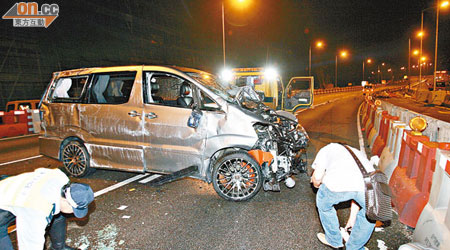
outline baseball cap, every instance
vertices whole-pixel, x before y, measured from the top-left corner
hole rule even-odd
[[[84,217],[87,215],[88,211],[88,206],[94,199],[94,195],[93,191],[89,185],[80,183],[71,183],[66,192],[66,198],[71,206],[72,206],[75,217],[80,218]]]

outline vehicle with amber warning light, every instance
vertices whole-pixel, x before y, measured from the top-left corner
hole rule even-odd
[[[365,94],[369,95],[373,94],[374,90],[374,86],[371,84],[367,84],[363,86],[362,91],[363,95],[367,95]]]
[[[242,86],[248,86],[254,89],[260,96],[264,104],[273,109],[278,110],[283,110],[295,113],[298,110],[304,108],[308,108],[313,104],[314,77],[295,77],[291,78],[288,84],[284,87],[281,77],[275,69],[271,67],[261,68],[260,66],[255,68],[234,68],[231,70],[225,70],[220,74],[222,79],[229,84],[241,87]]]
[[[203,71],[180,67],[150,66],[118,66],[120,67],[87,68],[55,72],[51,81],[43,96],[40,109],[41,115],[40,153],[60,160],[68,173],[75,177],[84,177],[97,168],[161,175],[149,184],[160,185],[187,176],[200,179],[212,184],[219,196],[229,201],[241,201],[252,199],[262,187],[265,191],[280,191],[280,183],[284,182],[289,187],[296,185],[291,176],[306,169],[306,149],[309,137],[294,115],[284,111],[275,111],[264,104],[257,93],[249,86],[239,87],[221,82],[213,75]]]

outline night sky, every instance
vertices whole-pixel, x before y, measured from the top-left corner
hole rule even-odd
[[[225,4],[227,63],[230,67],[253,67],[271,65],[276,66],[285,78],[295,75],[306,75],[308,65],[308,52],[310,44],[320,38],[327,45],[321,51],[313,49],[313,74],[327,82],[334,82],[335,56],[338,50],[345,49],[349,52],[350,56],[344,60],[339,59],[338,66],[339,83],[344,84],[349,82],[358,83],[362,80],[362,60],[370,57],[375,62],[366,66],[366,77],[382,63],[386,63],[385,69],[392,68],[395,73],[400,75],[400,67],[408,65],[408,38],[412,38],[412,48],[419,48],[419,41],[414,34],[420,27],[420,12],[436,3],[430,0],[372,0],[368,1],[354,0],[247,0],[247,6],[236,7],[235,0],[224,0]],[[202,63],[202,68],[218,73],[223,66],[222,55],[221,0],[159,0],[161,4],[173,9],[175,16],[183,23],[179,27],[196,49],[203,50],[207,63]],[[77,44],[84,46],[85,39],[92,39],[91,44],[97,41],[92,37],[108,28],[110,34],[114,33],[114,25],[107,27],[97,26],[94,19],[89,19],[82,6],[84,2],[89,2],[88,6],[102,5],[114,13],[121,13],[145,15],[145,8],[140,10],[126,9],[130,6],[145,6],[145,4],[129,4],[132,0],[102,1],[58,1],[36,1],[40,3],[58,3],[61,7],[61,14],[48,29],[39,33],[45,33],[45,37],[38,42],[47,43],[51,40],[52,46],[74,47],[74,53],[83,53],[83,49],[76,48]],[[450,69],[450,9],[440,11],[439,38],[439,69]],[[424,55],[434,62],[435,8],[425,12],[424,26],[427,34],[424,40]],[[120,40],[114,41],[118,35],[106,39],[105,43],[124,44],[135,37],[122,34]],[[0,11],[4,14],[16,1],[2,1]],[[1,20],[1,25],[11,27],[12,20]],[[119,64],[128,64],[125,56]],[[69,40],[76,45],[67,46]],[[83,41],[78,42],[76,37],[82,37]],[[162,14],[157,20],[166,18]],[[13,32],[26,32],[21,29]],[[73,7],[80,4],[80,8]]]
[[[349,0],[249,0],[250,4],[246,8],[237,9],[232,6],[233,1],[226,2],[225,8],[227,40],[227,55],[229,64],[236,66],[257,66],[265,63],[279,65],[281,70],[285,69],[292,72],[305,73],[308,65],[308,53],[310,42],[321,38],[326,44],[326,49],[319,51],[313,50],[313,70],[325,66],[333,80],[336,50],[345,49],[350,53],[350,57],[338,63],[339,74],[343,74],[343,81],[352,82],[360,81],[362,77],[362,59],[370,57],[375,62],[371,65],[367,65],[366,70],[375,70],[378,64],[385,62],[387,67],[399,71],[401,66],[408,66],[408,39],[412,37],[412,48],[419,48],[419,41],[414,34],[420,27],[420,11],[434,5],[433,1],[417,0],[385,0],[371,1]],[[185,1],[187,8],[201,31],[215,37],[217,44],[221,42],[220,1]],[[450,10],[440,10],[439,54],[440,68],[445,69],[449,67],[450,35]],[[427,37],[423,40],[424,54],[433,61],[435,34],[435,9],[429,9],[424,16],[424,28],[427,32]],[[281,60],[275,55],[281,50],[287,51],[286,60]]]

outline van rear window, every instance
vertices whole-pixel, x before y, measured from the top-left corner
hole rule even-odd
[[[112,73],[99,74],[95,75],[91,88],[90,87],[89,103],[98,104],[120,104],[128,102],[135,79],[136,72],[110,72]]]
[[[80,102],[88,77],[86,76],[78,76],[76,77],[72,77],[62,78],[58,79],[56,83],[53,91],[51,96],[54,102]]]

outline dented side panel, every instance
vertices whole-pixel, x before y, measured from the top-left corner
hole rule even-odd
[[[192,128],[187,126],[187,122],[192,111],[191,109],[187,108],[174,107],[159,105],[146,104],[144,110],[145,115],[151,113],[157,116],[153,118],[144,117],[144,138],[145,163],[148,171],[152,171],[166,173],[177,171],[190,166],[202,166],[202,161],[205,145],[207,121],[206,117],[203,117],[198,128]]]
[[[46,155],[57,158],[61,144],[68,137],[77,137],[83,142],[91,157],[90,161],[91,167],[100,168],[117,169],[136,172],[148,171],[153,172],[170,173],[191,166],[199,166],[199,178],[206,179],[207,170],[210,159],[216,152],[228,148],[241,148],[250,150],[259,139],[253,127],[253,123],[262,120],[262,118],[244,110],[236,105],[225,102],[185,75],[181,76],[192,81],[194,85],[216,98],[221,110],[213,111],[203,111],[199,126],[195,129],[186,125],[192,109],[152,104],[144,104],[143,98],[142,75],[142,68],[133,65],[132,69],[137,70],[137,74],[128,102],[123,104],[87,104],[85,100],[78,103],[58,103],[49,101],[49,93],[56,81],[51,84],[44,96],[41,109],[43,115],[42,130],[40,140],[41,152]],[[55,76],[55,78],[72,76],[74,72],[68,71]],[[167,70],[176,75],[180,72],[161,67],[157,67],[161,71]],[[88,70],[82,69],[83,74],[96,73],[96,69]],[[122,70],[131,70],[127,68],[119,68],[113,71]],[[101,72],[110,72],[104,68]],[[157,116],[148,116],[152,113]]]

